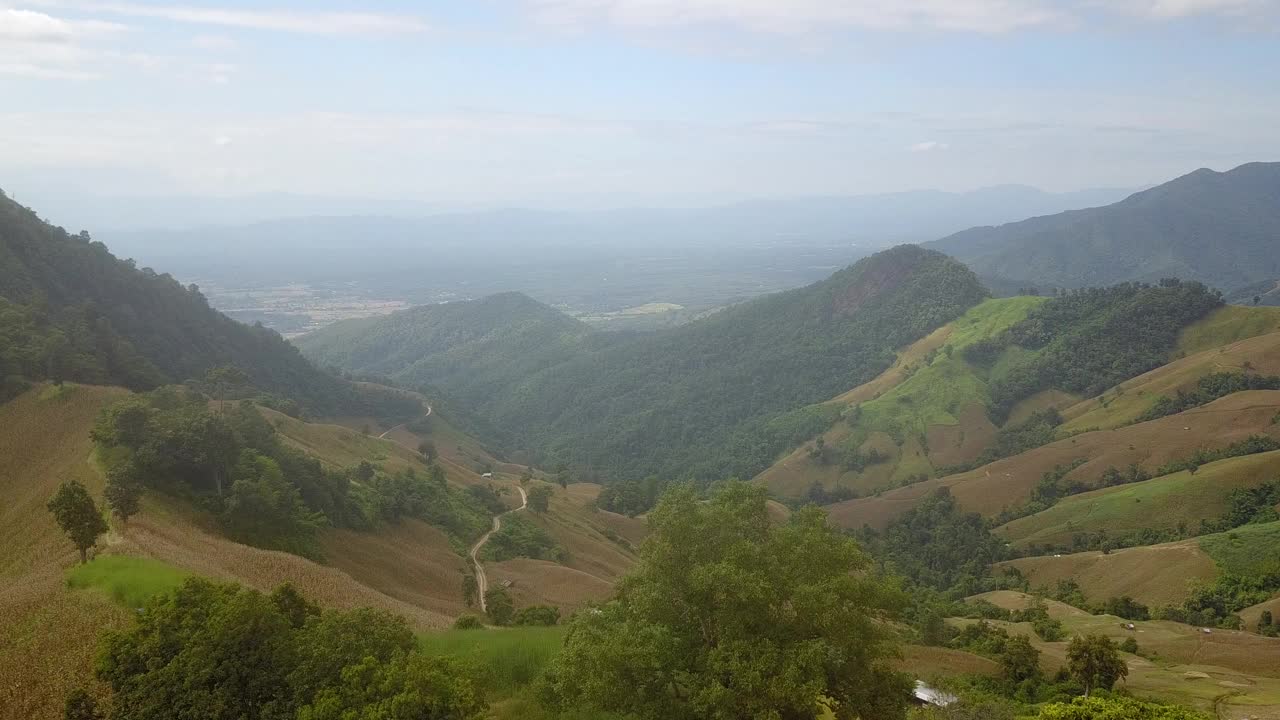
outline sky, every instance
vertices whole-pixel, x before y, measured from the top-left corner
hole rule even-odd
[[[1053,190],[1152,185],[1203,166],[1224,170],[1248,161],[1280,159],[1280,0],[551,0],[176,2],[133,0],[0,0],[0,187],[19,197],[23,192],[143,196],[233,196],[270,193],[417,203],[440,207],[696,204],[758,197],[859,194],[930,188],[958,191],[1011,182]]]

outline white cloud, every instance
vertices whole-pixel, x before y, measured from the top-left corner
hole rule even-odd
[[[94,0],[28,0],[32,2],[49,6],[70,7],[84,11],[200,25],[324,35],[386,35],[422,33],[430,28],[425,21],[414,16],[354,11],[243,10],[191,5],[157,5],[123,2],[101,2]]]
[[[947,150],[950,146],[948,144],[936,141],[923,141],[912,145],[907,148],[910,152],[917,153],[923,153]]]
[[[1098,7],[1113,9],[1118,9],[1131,14],[1158,19],[1173,19],[1204,15],[1217,15],[1241,17],[1253,16],[1268,12],[1276,12],[1280,5],[1276,0],[1125,0],[1118,4],[1114,2],[1105,3],[1097,2]]]
[[[17,43],[28,44],[61,44],[70,43],[86,36],[124,30],[124,26],[118,24],[98,21],[71,21],[51,16],[41,12],[20,9],[0,8],[0,45]]]
[[[566,28],[575,28],[598,22],[624,27],[653,28],[707,24],[727,24],[753,31],[771,33],[794,33],[828,29],[855,29],[901,31],[930,30],[989,33],[999,33],[1030,27],[1057,25],[1069,21],[1063,12],[1040,0],[525,0],[542,22]]]
[[[216,51],[226,51],[238,49],[239,43],[233,38],[225,35],[209,34],[200,34],[192,38],[192,45],[198,49]]]

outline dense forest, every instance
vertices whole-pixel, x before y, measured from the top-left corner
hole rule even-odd
[[[235,322],[210,307],[195,285],[184,287],[173,278],[116,258],[85,232],[74,235],[42,221],[35,213],[0,194],[0,401],[13,397],[31,380],[73,381],[100,384],[117,384],[136,390],[150,390],[162,384],[200,378],[217,366],[236,366],[248,374],[248,383],[260,391],[295,400],[314,413],[378,411],[406,412],[407,406],[392,396],[370,397],[337,378],[318,370],[274,331]]]
[[[1012,367],[1005,375],[991,384],[992,414],[1001,423],[1016,403],[1042,390],[1054,388],[1085,396],[1096,395],[1120,382],[1164,364],[1175,347],[1180,330],[1222,304],[1221,294],[1198,283],[1167,279],[1156,285],[1125,283],[1106,288],[1092,288],[1066,292],[1034,309],[1028,317],[997,337],[968,347],[965,358],[978,365],[992,363],[1011,345],[1034,353],[1028,360]]]
[[[314,359],[356,372],[381,371],[402,382],[434,384],[466,404],[543,464],[568,463],[579,473],[599,474],[612,479],[751,476],[771,462],[778,453],[818,432],[828,420],[799,409],[873,378],[892,362],[895,350],[961,314],[988,294],[970,270],[943,255],[913,246],[900,246],[863,260],[815,285],[750,301],[678,328],[641,335],[583,334],[578,323],[552,319],[525,297],[505,296],[453,308],[446,306],[408,311],[374,323],[323,330],[300,344]],[[520,319],[484,324],[480,342],[446,319],[487,315],[490,307],[514,306]],[[479,355],[477,372],[463,372],[463,358]],[[412,339],[422,339],[424,362],[413,362],[417,345]],[[397,358],[392,364],[379,360],[391,353]]]

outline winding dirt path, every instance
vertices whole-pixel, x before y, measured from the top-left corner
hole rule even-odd
[[[379,439],[386,439],[389,434],[394,431],[404,427],[413,422],[422,418],[417,418],[417,419],[395,426],[391,428],[379,435]],[[431,417],[433,410],[429,404],[426,409],[426,413],[421,417]]]
[[[516,490],[521,494],[521,507],[500,514],[494,517],[492,529],[480,538],[470,550],[470,558],[474,567],[480,612],[483,614],[487,612],[485,597],[487,590],[487,577],[483,565],[479,559],[479,554],[485,544],[495,532],[499,531],[501,527],[501,518],[508,514],[525,510],[527,506],[527,494],[523,487],[516,485]]]

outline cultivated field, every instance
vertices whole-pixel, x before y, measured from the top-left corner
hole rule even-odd
[[[828,508],[833,522],[842,527],[883,526],[939,487],[947,487],[965,509],[990,516],[1025,502],[1042,475],[1057,466],[1080,460],[1086,461],[1066,476],[1067,481],[1077,480],[1094,485],[1108,467],[1123,469],[1133,462],[1152,470],[1170,461],[1190,456],[1198,449],[1215,449],[1257,434],[1280,438],[1280,426],[1271,422],[1280,410],[1280,391],[1248,391],[1222,398],[1208,405],[1173,416],[1121,428],[1080,434],[964,473],[918,483],[870,497],[835,504]]]

